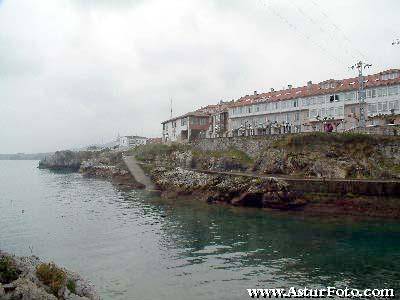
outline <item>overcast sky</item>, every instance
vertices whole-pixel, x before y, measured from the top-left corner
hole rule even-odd
[[[236,99],[257,90],[262,93],[272,87],[279,89],[288,84],[303,85],[309,80],[316,82],[331,78],[339,79],[355,75],[348,66],[361,59],[373,64],[372,73],[386,69],[400,67],[400,46],[392,46],[391,42],[400,36],[400,0],[394,0],[185,0],[0,0],[0,153],[50,151],[109,141],[119,134],[136,134],[152,137],[161,136],[161,121],[170,117],[170,98],[173,98],[173,114],[178,115],[218,101]]]

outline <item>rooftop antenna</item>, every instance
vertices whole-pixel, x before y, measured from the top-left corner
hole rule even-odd
[[[172,102],[172,97],[170,100],[170,117],[172,120],[173,115]]]

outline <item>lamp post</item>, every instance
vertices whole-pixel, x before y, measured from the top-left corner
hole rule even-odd
[[[356,69],[358,70],[359,88],[359,96],[360,114],[359,127],[364,128],[366,127],[365,106],[366,92],[365,93],[364,83],[364,79],[363,70],[372,66],[371,64],[367,64],[362,62],[363,61],[359,61],[359,62],[352,66],[351,65],[351,69]]]

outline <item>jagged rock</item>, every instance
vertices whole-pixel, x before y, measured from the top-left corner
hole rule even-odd
[[[288,190],[288,184],[283,180],[271,177],[265,178],[256,178],[244,176],[214,174],[210,174],[179,168],[171,168],[159,167],[152,170],[152,178],[162,191],[174,191],[174,196],[179,195],[189,195],[194,193],[206,195],[203,197],[208,203],[223,202],[236,206],[260,207],[270,207],[283,208],[300,207],[294,202],[302,196]]]
[[[19,257],[0,251],[0,259],[6,258],[10,262],[8,267],[17,270],[18,278],[7,284],[0,283],[0,299],[9,300],[13,299],[28,300],[55,300],[59,299],[70,300],[74,299],[91,300],[99,300],[100,298],[96,292],[94,287],[90,282],[85,280],[76,273],[71,272],[61,267],[57,267],[65,276],[68,281],[73,281],[76,287],[74,293],[68,290],[65,283],[58,291],[58,298],[51,293],[51,288],[38,278],[37,268],[44,263],[37,256]]]
[[[89,157],[93,156],[92,152],[76,152],[66,150],[68,151],[56,151],[53,155],[47,156],[39,162],[39,168],[52,169],[56,169],[60,170],[65,169],[76,171],[79,169],[82,162]]]

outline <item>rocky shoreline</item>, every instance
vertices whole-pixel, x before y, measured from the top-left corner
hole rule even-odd
[[[103,178],[111,181],[117,185],[124,188],[139,189],[143,189],[145,185],[139,184],[127,169],[122,159],[122,151],[116,151],[106,150],[104,151],[82,151],[78,152],[68,151],[60,151],[56,152],[52,155],[47,157],[39,162],[39,168],[44,169],[67,171],[78,172],[87,177]]]
[[[0,300],[12,300],[17,299],[28,300],[32,299],[49,300],[55,300],[59,299],[66,300],[101,300],[95,289],[92,283],[84,279],[76,273],[67,270],[52,263],[46,263],[42,261],[36,256],[20,257],[4,252],[0,251]]]
[[[273,177],[264,179],[252,178],[241,176],[207,174],[183,169],[179,167],[169,169],[164,167],[157,167],[152,170],[151,177],[160,189],[163,197],[175,197],[191,195],[197,198],[200,198],[209,203],[221,203],[230,204],[236,206],[250,207],[269,208],[288,210],[298,209],[307,204],[307,202],[300,193],[290,191],[286,182]]]

